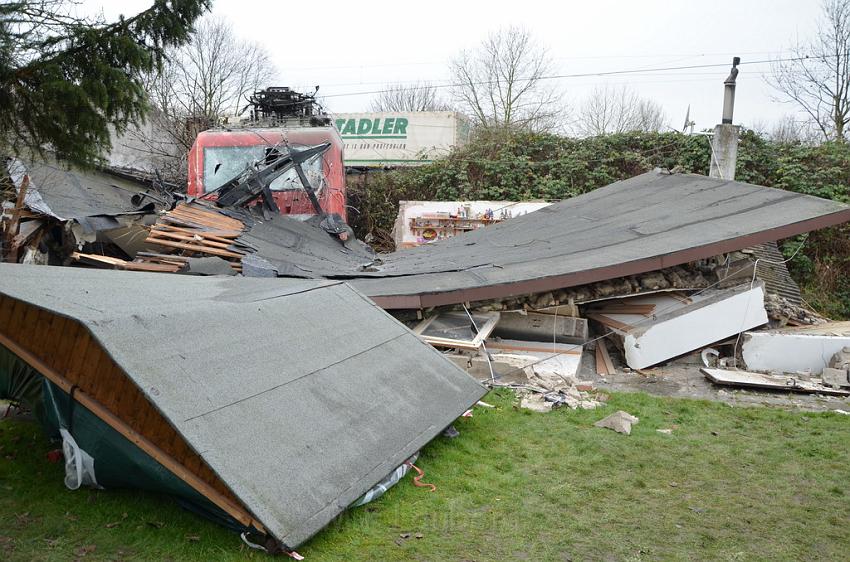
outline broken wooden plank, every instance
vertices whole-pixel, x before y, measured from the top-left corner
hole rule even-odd
[[[609,317],[600,313],[586,313],[587,318],[595,320],[607,327],[619,330],[623,332],[627,332],[632,329],[634,326]]]
[[[206,246],[189,244],[189,243],[169,241],[153,237],[148,237],[145,241],[163,246],[203,253],[214,255],[221,257],[237,258],[241,259],[243,254],[228,250]]]
[[[597,361],[597,372],[601,375],[600,368],[600,360],[602,364],[601,366],[606,375],[614,374],[616,371],[607,348],[606,339],[602,338],[597,341],[596,355]]]

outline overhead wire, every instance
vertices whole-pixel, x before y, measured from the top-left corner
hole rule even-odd
[[[693,65],[671,66],[651,68],[627,69],[607,71],[547,75],[536,77],[529,77],[517,78],[517,82],[567,79],[591,77],[597,77],[640,74],[650,72],[673,71],[725,67],[729,66],[728,62],[714,63]],[[483,80],[459,83],[431,84],[424,85],[418,84],[410,85],[406,88],[412,90],[421,89],[438,89],[469,86],[496,84],[499,80]],[[739,65],[773,64],[784,62],[798,62],[811,59],[809,56],[791,57],[740,62]],[[380,94],[392,92],[393,89],[385,89],[354,92],[346,92],[334,94],[324,94],[323,98],[343,97]]]

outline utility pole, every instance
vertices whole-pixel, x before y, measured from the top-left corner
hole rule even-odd
[[[740,57],[734,57],[730,74],[724,82],[724,98],[722,122],[715,127],[711,143],[712,150],[709,177],[727,180],[734,180],[735,176],[739,134],[740,127],[733,124],[733,116],[735,96],[736,78],[739,71],[737,67],[740,62]]]

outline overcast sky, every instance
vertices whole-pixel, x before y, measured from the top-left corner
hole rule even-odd
[[[279,83],[309,90],[320,84],[326,107],[332,111],[366,111],[374,94],[357,94],[373,91],[389,83],[404,83],[427,80],[435,84],[448,83],[447,62],[461,50],[473,48],[491,31],[513,24],[525,26],[550,52],[557,74],[578,74],[638,69],[647,71],[626,76],[565,78],[554,81],[574,107],[597,86],[627,84],[641,95],[661,103],[672,126],[681,130],[688,104],[698,129],[714,126],[721,118],[723,85],[733,54],[741,57],[743,62],[782,57],[796,39],[813,36],[820,9],[820,0],[666,0],[601,0],[574,2],[431,0],[427,2],[371,1],[275,2],[267,0],[214,0],[213,14],[231,21],[237,35],[257,41],[267,49],[277,67]],[[794,111],[793,106],[779,102],[764,78],[771,68],[767,63],[740,66],[734,121],[744,125],[769,124]],[[108,17],[135,13],[150,4],[149,0],[132,0],[107,4],[90,2],[88,6],[102,8]],[[649,69],[722,63],[716,68],[657,71]]]

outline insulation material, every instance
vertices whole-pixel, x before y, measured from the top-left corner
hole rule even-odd
[[[648,315],[636,313],[610,313],[600,312],[588,313],[588,317],[597,321],[620,336],[625,353],[626,362],[632,369],[641,369],[658,364],[683,354],[696,350],[744,331],[767,323],[768,319],[764,306],[764,288],[762,283],[755,283],[751,289],[749,285],[721,291],[706,291],[684,300],[661,293],[654,295],[622,299],[633,306],[653,305],[653,312]]]

